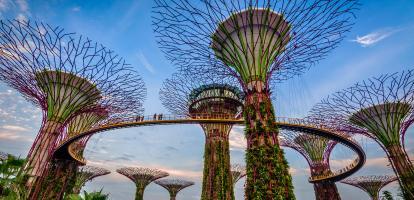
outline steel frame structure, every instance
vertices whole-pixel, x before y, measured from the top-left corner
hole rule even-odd
[[[242,178],[246,176],[246,170],[245,166],[239,165],[240,164],[235,164],[231,166],[231,171],[233,187],[234,189],[235,184]]]
[[[170,196],[170,200],[176,200],[176,197],[179,192],[184,189],[190,186],[194,185],[194,182],[178,179],[163,179],[154,181],[154,182],[164,188],[168,191]]]
[[[318,104],[311,111],[315,118],[326,119],[330,119],[329,126],[338,131],[342,131],[354,134],[362,134],[376,141],[386,153],[393,169],[397,176],[405,198],[410,199],[414,199],[414,166],[407,153],[404,146],[404,140],[405,134],[408,128],[414,121],[414,70],[407,70],[397,73],[388,74],[372,78],[356,84],[351,87],[335,93]]]
[[[43,181],[46,176],[47,166],[58,142],[64,138],[63,132],[66,124],[80,113],[91,112],[103,112],[116,113],[125,112],[132,110],[142,112],[142,104],[146,91],[142,80],[136,71],[111,50],[82,36],[66,32],[61,27],[54,27],[43,23],[12,20],[8,21],[2,20],[0,24],[0,80],[21,93],[26,99],[42,109],[43,113],[43,120],[42,125],[27,158],[30,178],[27,184],[31,189],[30,199],[36,199]]]
[[[135,200],[143,200],[144,191],[147,186],[148,185],[152,182],[158,179],[165,177],[169,175],[168,173],[157,169],[146,168],[140,167],[124,167],[126,168],[122,168],[115,170],[119,173],[125,176],[135,183],[136,187]]]
[[[231,84],[231,81],[209,79],[208,81],[204,79],[195,79],[190,76],[186,76],[182,74],[173,74],[173,76],[165,81],[160,92],[160,98],[164,107],[174,114],[180,114],[189,116],[190,118],[197,119],[201,114],[206,118],[216,118],[224,117],[224,119],[237,119],[242,111],[244,96],[242,92],[235,86]],[[204,166],[201,199],[234,199],[232,179],[230,175],[230,161],[229,134],[233,124],[229,123],[200,123],[205,135]]]
[[[380,199],[379,194],[381,189],[390,183],[399,179],[395,176],[390,176],[385,175],[381,176],[363,176],[348,178],[340,182],[342,183],[354,186],[359,188],[363,190],[369,195],[372,200],[378,200]]]
[[[160,47],[166,55],[168,59],[184,73],[201,77],[232,77],[238,80],[246,95],[244,109],[244,116],[246,123],[246,137],[248,142],[246,159],[247,179],[245,194],[246,199],[260,199],[273,198],[294,199],[291,177],[288,172],[288,165],[282,151],[279,146],[277,127],[272,126],[275,115],[270,98],[271,87],[276,83],[302,73],[306,69],[325,57],[329,51],[335,48],[344,37],[344,33],[350,30],[352,24],[353,12],[358,6],[357,0],[336,0],[332,1],[316,0],[309,1],[293,0],[282,1],[268,0],[209,0],[205,1],[175,0],[155,0],[153,23]]]
[[[297,131],[281,131],[281,145],[291,148],[295,150],[305,157],[310,167],[311,177],[316,177],[326,175],[332,173],[329,162],[330,156],[331,153],[337,143],[337,141],[332,140],[322,137],[299,132]],[[337,188],[335,182],[327,181],[320,182],[314,183],[314,187],[315,195],[317,200],[339,200],[341,199]]]

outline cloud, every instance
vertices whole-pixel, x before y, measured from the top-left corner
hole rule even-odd
[[[28,131],[28,129],[20,126],[8,125],[4,125],[0,128],[12,131],[16,131],[20,132],[24,131]]]
[[[298,168],[290,167],[289,169],[289,173],[293,176],[305,175],[309,175],[310,173],[310,169],[308,168]]]
[[[6,11],[9,7],[9,0],[0,0],[0,9],[1,13],[2,11]]]
[[[29,7],[27,1],[25,0],[16,0],[17,5],[18,4],[20,11],[24,12],[28,12],[29,11]]]
[[[82,9],[78,6],[76,6],[71,9],[73,12],[78,12]]]
[[[229,138],[230,151],[231,150],[240,151],[244,151],[247,147],[247,142],[244,136],[243,129],[242,127],[236,126],[238,127],[233,127],[233,128],[230,133]]]
[[[21,135],[15,133],[7,132],[0,132],[0,140],[10,140],[19,141],[32,142],[33,140],[34,139],[27,136]]]
[[[377,158],[370,158],[366,160],[365,166],[368,167],[382,167],[387,168],[391,165],[390,164],[387,158],[383,157],[379,157]]]
[[[359,43],[362,47],[366,47],[371,46],[385,39],[395,33],[399,31],[399,29],[383,29],[385,30],[376,31],[360,37],[358,35],[357,38],[351,41]]]
[[[153,74],[155,73],[155,69],[154,68],[149,62],[145,55],[141,52],[138,52],[137,55],[137,57],[139,61],[149,72]]]

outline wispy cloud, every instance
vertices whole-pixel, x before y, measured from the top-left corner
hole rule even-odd
[[[32,142],[33,140],[33,138],[29,137],[30,136],[20,135],[16,133],[8,132],[0,132],[0,140],[12,140],[17,141]]]
[[[4,125],[0,128],[12,131],[22,132],[24,131],[28,131],[28,129],[20,126],[10,125]]]
[[[76,6],[71,9],[73,12],[79,12],[81,10],[80,6]]]
[[[153,74],[155,73],[155,69],[154,68],[150,63],[146,57],[142,52],[138,52],[137,55],[137,57],[139,61],[149,72]]]
[[[362,47],[366,47],[371,46],[385,39],[395,33],[401,30],[402,29],[393,29],[390,28],[381,30],[373,32],[372,32],[363,36],[357,36],[356,39],[352,40],[353,41],[359,43]]]

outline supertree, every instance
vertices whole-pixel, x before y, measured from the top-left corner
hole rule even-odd
[[[315,177],[320,176],[326,174],[332,173],[330,168],[329,159],[332,151],[337,143],[338,142],[330,139],[315,135],[312,135],[298,131],[284,131],[281,135],[281,145],[291,148],[299,152],[307,161],[310,167],[311,177]],[[317,200],[328,200],[341,199],[337,188],[335,182],[329,181],[323,181],[314,183],[314,187],[315,195]]]
[[[398,178],[394,176],[382,175],[384,176],[362,176],[350,178],[348,178],[340,182],[342,183],[354,186],[359,188],[363,190],[368,193],[372,200],[379,200],[379,194],[380,190],[388,184],[392,182],[397,180]]]
[[[235,86],[231,85],[231,81],[224,79],[219,80],[212,77],[209,79],[199,79],[181,74],[173,74],[172,78],[166,80],[160,92],[160,97],[163,104],[169,111],[175,114],[188,116],[192,118],[207,118],[235,119],[241,113],[244,97],[243,93]],[[232,179],[230,169],[229,134],[233,124],[224,123],[200,123],[205,135],[204,164],[203,181],[201,199],[234,199]]]
[[[137,167],[124,167],[126,168],[122,168],[115,170],[119,173],[127,177],[135,183],[136,187],[135,200],[143,200],[144,192],[145,189],[147,185],[156,180],[165,177],[169,175],[168,173],[160,170],[156,169]]]
[[[159,180],[153,181],[157,184],[161,186],[167,190],[169,192],[170,196],[170,200],[176,200],[176,197],[178,193],[179,192],[185,188],[194,185],[194,182],[184,180],[176,179],[163,179]]]
[[[0,21],[0,79],[19,92],[28,100],[41,108],[43,112],[43,123],[29,153],[27,167],[31,177],[28,182],[28,186],[32,188],[32,194],[36,195],[43,180],[46,167],[50,160],[56,144],[63,137],[62,133],[67,122],[81,113],[92,112],[120,112],[136,106],[140,107],[145,96],[145,90],[143,82],[139,75],[123,59],[107,48],[84,37],[65,32],[62,28],[35,22],[9,21]],[[31,199],[37,198],[31,195]]]
[[[239,180],[245,176],[246,176],[246,168],[244,166],[237,164],[235,164],[231,166],[231,171],[233,187],[234,189],[234,186]]]
[[[335,48],[344,37],[344,33],[350,30],[352,24],[353,14],[358,5],[357,0],[334,0],[330,1],[320,0],[287,0],[283,1],[269,0],[202,0],[198,1],[182,0],[156,0],[153,17],[154,31],[157,36],[160,47],[171,61],[182,71],[196,76],[213,75],[226,77],[231,76],[238,80],[246,94],[244,110],[244,116],[246,123],[246,137],[248,142],[246,159],[247,179],[245,193],[246,199],[294,199],[293,188],[288,170],[288,165],[278,144],[278,127],[274,125],[275,115],[270,98],[270,88],[278,82],[299,74],[309,67],[325,57],[329,51]]]
[[[408,70],[403,72],[384,75],[366,80],[356,84],[351,87],[335,93],[318,104],[311,111],[314,115],[324,119],[331,119],[330,126],[340,131],[364,135],[376,141],[383,149],[386,153],[393,169],[397,176],[404,195],[406,199],[414,199],[414,167],[404,148],[404,137],[407,129],[414,121],[414,70]]]
[[[81,189],[85,184],[86,182],[90,181],[95,178],[99,176],[103,176],[108,174],[111,173],[109,170],[103,168],[92,166],[83,166],[79,168],[76,173],[76,180],[72,189],[72,193],[75,194],[79,194],[81,190]]]

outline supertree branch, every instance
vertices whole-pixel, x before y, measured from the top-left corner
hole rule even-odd
[[[0,21],[0,79],[11,87],[17,90],[28,100],[41,108],[43,112],[43,123],[28,156],[28,168],[32,177],[29,179],[28,186],[36,186],[31,193],[31,200],[37,194],[39,183],[44,175],[46,164],[51,160],[51,155],[68,120],[83,112],[94,112],[102,108],[111,113],[132,110],[142,111],[142,104],[146,91],[142,79],[123,59],[107,48],[84,37],[71,33],[67,33],[61,28],[35,22],[7,21]]]
[[[379,193],[381,189],[390,183],[394,181],[398,180],[398,178],[394,176],[382,175],[384,176],[362,176],[345,179],[346,180],[341,181],[342,183],[354,186],[359,188],[363,190],[368,193],[368,194],[372,200],[379,200]]]
[[[310,167],[311,177],[324,176],[322,175],[332,174],[329,162],[330,155],[333,149],[338,142],[322,137],[314,135],[310,135],[299,131],[283,131],[281,134],[281,139],[280,141],[282,146],[290,147],[298,152],[305,157]],[[316,199],[319,200],[337,199],[337,200],[341,199],[337,188],[335,182],[327,181],[314,183],[314,188]]]
[[[330,119],[329,126],[339,131],[343,131],[351,133],[362,134],[373,139],[384,149],[395,172],[399,178],[399,181],[405,197],[409,199],[414,198],[414,167],[404,147],[404,137],[408,126],[413,123],[414,99],[414,70],[407,70],[402,72],[384,75],[377,77],[358,83],[351,87],[335,93],[318,104],[311,111],[315,117],[326,119]]]
[[[170,196],[170,200],[175,200],[178,193],[179,192],[184,189],[190,186],[194,185],[194,182],[178,179],[163,179],[159,180],[153,181],[157,184],[161,186],[167,190],[169,192]]]
[[[278,129],[273,123],[275,116],[270,97],[270,90],[274,83],[302,73],[307,68],[325,57],[329,51],[335,48],[344,37],[344,33],[350,30],[353,18],[353,13],[358,4],[356,0],[334,0],[330,1],[320,0],[288,0],[284,1],[268,0],[202,0],[198,1],[182,0],[156,0],[153,17],[154,31],[157,35],[159,45],[168,58],[184,73],[202,77],[208,74],[220,77],[232,77],[238,80],[245,93],[244,116],[246,123],[246,136],[248,143],[246,159],[247,179],[245,194],[246,199],[294,199],[293,188],[288,170],[288,165],[277,139]]]
[[[278,1],[268,0],[261,1],[253,0],[214,0],[200,1],[178,0],[156,0],[153,18],[154,31],[157,35],[159,45],[168,58],[175,64],[186,70],[197,73],[209,73],[213,71],[237,76],[242,79],[247,78],[239,70],[268,79],[272,76],[275,81],[280,81],[301,73],[309,67],[325,57],[328,52],[335,48],[344,37],[344,33],[350,30],[358,3],[354,0],[336,0],[327,2],[322,0],[305,1],[297,0]],[[257,29],[258,37],[253,44],[249,44],[247,38],[250,28],[258,24],[268,24],[272,29],[261,27]],[[250,62],[249,65],[254,65],[258,71],[246,69],[244,63],[251,56],[258,56],[258,51],[262,51],[260,58],[256,59],[258,63]],[[226,45],[214,45],[220,41],[224,43],[239,44],[232,47],[222,48]],[[245,18],[240,18],[237,24],[237,13],[246,12]],[[234,33],[247,36],[245,37],[229,37]],[[261,14],[257,15],[253,12],[244,11],[263,10]],[[226,65],[230,65],[234,69],[230,70]],[[266,39],[270,43],[263,43]]]
[[[244,95],[234,83],[234,80],[221,79],[212,77],[196,78],[192,76],[181,74],[173,74],[172,78],[166,80],[160,92],[160,97],[163,104],[168,110],[175,114],[188,116],[194,118],[201,115],[206,117],[228,119],[239,118],[243,108]],[[230,175],[230,162],[229,135],[232,125],[223,123],[213,124],[200,124],[205,134],[204,167],[201,199],[218,199],[223,200],[234,199],[232,179]]]
[[[127,168],[122,168],[115,170],[119,173],[125,176],[135,183],[136,187],[136,191],[135,198],[137,200],[143,200],[144,191],[147,185],[156,180],[165,177],[169,175],[168,173],[160,170],[156,169],[137,167],[125,167]]]
[[[231,166],[231,171],[233,187],[234,189],[234,185],[242,178],[246,176],[246,170],[245,166],[239,165],[240,164],[235,164]]]

